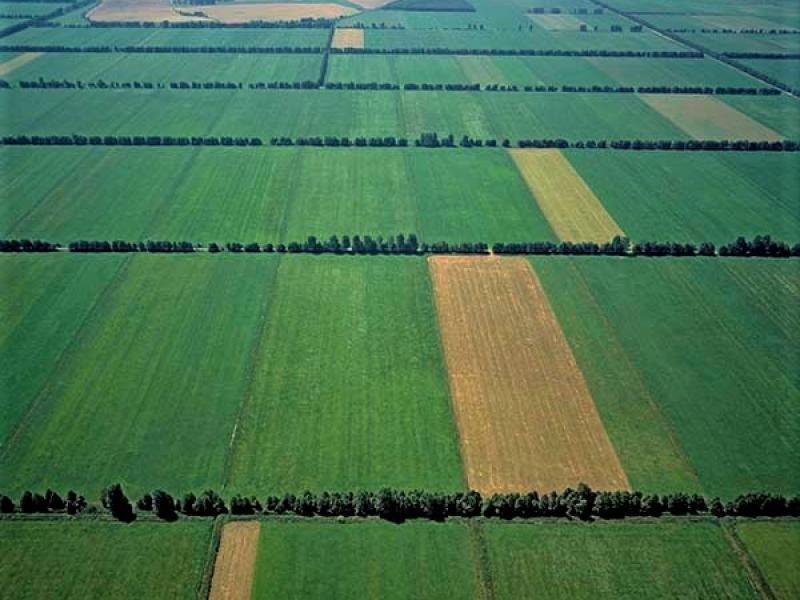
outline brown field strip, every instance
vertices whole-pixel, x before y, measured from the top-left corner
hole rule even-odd
[[[756,121],[752,118],[713,96],[642,94],[639,96],[652,108],[657,111],[694,139],[747,139],[761,141],[780,141],[785,137]]]
[[[561,240],[574,242],[585,241],[604,242],[624,233],[593,192],[560,151],[556,149],[514,149],[510,152],[516,166],[553,230]]]
[[[205,20],[205,18],[183,15],[174,10],[169,0],[103,0],[99,5],[88,12],[86,16],[90,21],[101,22],[160,22],[164,21],[175,22],[200,21]],[[200,10],[201,7],[194,7],[186,6],[185,10]]]
[[[243,23],[256,20],[267,21],[296,20],[307,18],[334,18],[356,14],[357,10],[334,3],[272,3],[238,4],[234,4],[202,6],[201,10],[210,18],[225,23]]]
[[[547,492],[584,482],[597,489],[629,489],[629,483],[598,414],[585,381],[541,285],[530,264],[523,258],[449,257],[440,256],[429,258],[455,416],[460,436],[462,457],[469,488],[485,493],[537,490]]]
[[[336,28],[332,42],[332,47],[337,48],[364,48],[364,30],[359,28]]]
[[[230,522],[224,526],[219,550],[217,554],[209,598],[213,600],[249,600],[251,595],[255,563],[258,546],[260,525],[256,520],[245,522]]]
[[[19,55],[7,61],[0,64],[0,77],[4,76],[40,57],[44,53],[36,52],[28,52]]]

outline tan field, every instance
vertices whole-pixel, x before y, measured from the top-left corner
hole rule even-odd
[[[332,42],[332,47],[337,48],[364,48],[364,30],[357,28],[336,28]]]
[[[538,25],[546,29],[555,31],[564,30],[569,30],[578,31],[583,22],[573,15],[563,14],[529,14],[528,17]]]
[[[556,235],[563,241],[586,241],[605,242],[617,235],[624,235],[623,231],[606,210],[603,205],[561,152],[556,149],[512,149],[510,153],[519,171]]]
[[[7,75],[17,69],[40,57],[44,53],[36,52],[26,52],[28,53],[23,53],[7,61],[0,64],[0,77]]]
[[[760,141],[781,141],[783,136],[713,96],[643,94],[639,96],[649,105],[671,121],[679,128],[695,139],[727,139],[731,140],[746,139]]]
[[[103,0],[102,3],[87,13],[87,18],[92,21],[99,22],[159,22],[166,21],[175,22],[198,21],[207,20],[201,17],[194,17],[182,15],[173,9],[169,0]],[[185,7],[186,13],[201,9],[198,7]]]
[[[234,4],[203,6],[202,11],[212,19],[218,21],[226,23],[240,23],[258,20],[265,21],[297,20],[305,18],[334,18],[358,13],[354,9],[332,3],[259,3],[257,4]]]
[[[224,526],[219,550],[216,559],[210,594],[210,600],[249,600],[252,588],[254,569],[258,545],[260,525],[256,520],[247,522],[231,522]]]
[[[352,0],[352,3],[362,7],[366,9],[372,9],[379,8],[388,4],[394,0]]]
[[[540,283],[528,261],[518,258],[437,257],[429,259],[463,460],[469,487],[485,494],[535,490],[547,492],[584,482],[597,489],[628,489],[628,481],[599,416],[584,379]]]

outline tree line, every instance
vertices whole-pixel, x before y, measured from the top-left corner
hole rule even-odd
[[[800,59],[800,53],[780,53],[758,52],[747,51],[745,52],[725,52],[721,54],[727,58],[736,59],[758,59],[781,60],[796,60]]]
[[[123,135],[89,136],[74,134],[70,135],[30,136],[25,135],[3,136],[0,140],[0,145],[84,146],[88,145],[95,146],[222,146],[251,147],[264,145],[262,139],[258,137],[206,136],[128,136]]]
[[[673,33],[694,34],[698,33],[703,34],[742,34],[787,35],[800,35],[800,30],[793,29],[773,28],[769,29],[761,28],[742,28],[738,29],[724,28],[664,28],[664,32]]]
[[[487,55],[510,56],[544,56],[573,57],[656,58],[687,58],[692,59],[704,57],[703,53],[696,51],[656,51],[634,50],[586,49],[560,49],[466,48],[420,47],[406,48],[365,48],[348,47],[344,48],[331,48],[331,53],[356,54],[423,54],[446,55]]]
[[[41,253],[65,250],[75,253],[190,253],[202,250],[212,253],[293,253],[367,255],[489,254],[489,245],[485,242],[466,242],[454,243],[443,241],[430,243],[421,242],[415,234],[400,234],[396,236],[344,235],[340,238],[334,234],[325,240],[312,236],[301,242],[293,241],[286,243],[228,242],[223,244],[212,242],[206,247],[199,243],[184,241],[167,241],[81,240],[70,242],[65,248],[58,243],[41,240],[17,239],[0,240],[0,252],[13,253]],[[498,255],[562,255],[646,257],[754,257],[777,258],[800,257],[800,241],[791,246],[785,242],[773,239],[768,235],[757,235],[751,240],[741,237],[718,248],[711,242],[692,243],[669,241],[642,241],[633,243],[628,238],[617,236],[605,243],[572,241],[495,242],[491,247],[491,252]]]
[[[227,503],[215,490],[205,490],[198,497],[192,492],[176,497],[160,488],[145,494],[132,503],[120,484],[112,484],[101,491],[100,506],[118,520],[128,522],[134,521],[138,513],[151,513],[164,521],[176,521],[180,515],[196,517],[216,517],[220,515],[294,515],[304,517],[376,517],[395,522],[416,519],[442,521],[448,518],[565,518],[588,521],[640,517],[658,518],[666,514],[674,516],[705,515],[716,517],[800,517],[800,497],[761,492],[743,494],[725,504],[718,496],[708,501],[702,495],[679,492],[668,494],[645,494],[639,491],[596,491],[584,484],[558,492],[542,493],[537,492],[497,494],[485,497],[475,491],[450,493],[420,490],[407,491],[385,488],[378,491],[332,492],[270,495],[261,500],[254,496],[234,495]],[[71,490],[63,500],[56,492],[48,490],[44,495],[25,491],[18,504],[9,496],[0,494],[0,512],[33,514],[64,513],[73,515],[98,512],[98,506],[88,504],[83,496]]]
[[[145,22],[133,21],[115,22],[111,21],[103,22],[91,22],[87,25],[76,26],[80,28],[155,28],[178,29],[328,29],[336,25],[336,19],[316,18],[300,18],[302,19],[290,20],[270,21],[254,20],[241,23],[225,23],[217,21],[197,21],[175,22],[166,21],[156,22]]]
[[[109,45],[93,46],[37,45],[21,44],[0,46],[0,52],[28,52],[51,53],[132,53],[141,54],[196,53],[200,54],[217,53],[242,54],[321,54],[325,49],[318,46],[297,47],[287,46],[248,46],[244,47],[238,46],[113,46]]]

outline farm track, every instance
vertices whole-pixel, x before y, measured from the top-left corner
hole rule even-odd
[[[750,583],[757,594],[764,600],[777,600],[776,596],[760,569],[736,531],[736,523],[722,523],[720,525],[724,538],[730,547],[745,572]]]

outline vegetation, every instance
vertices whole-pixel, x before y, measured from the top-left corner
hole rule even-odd
[[[443,12],[475,12],[475,8],[470,3],[465,0],[394,0],[382,8],[385,10],[426,11]]]
[[[735,524],[735,532],[765,578],[770,589],[776,598],[794,598],[800,593],[800,575],[793,566],[794,559],[800,551],[800,523],[793,521],[740,521]]]

